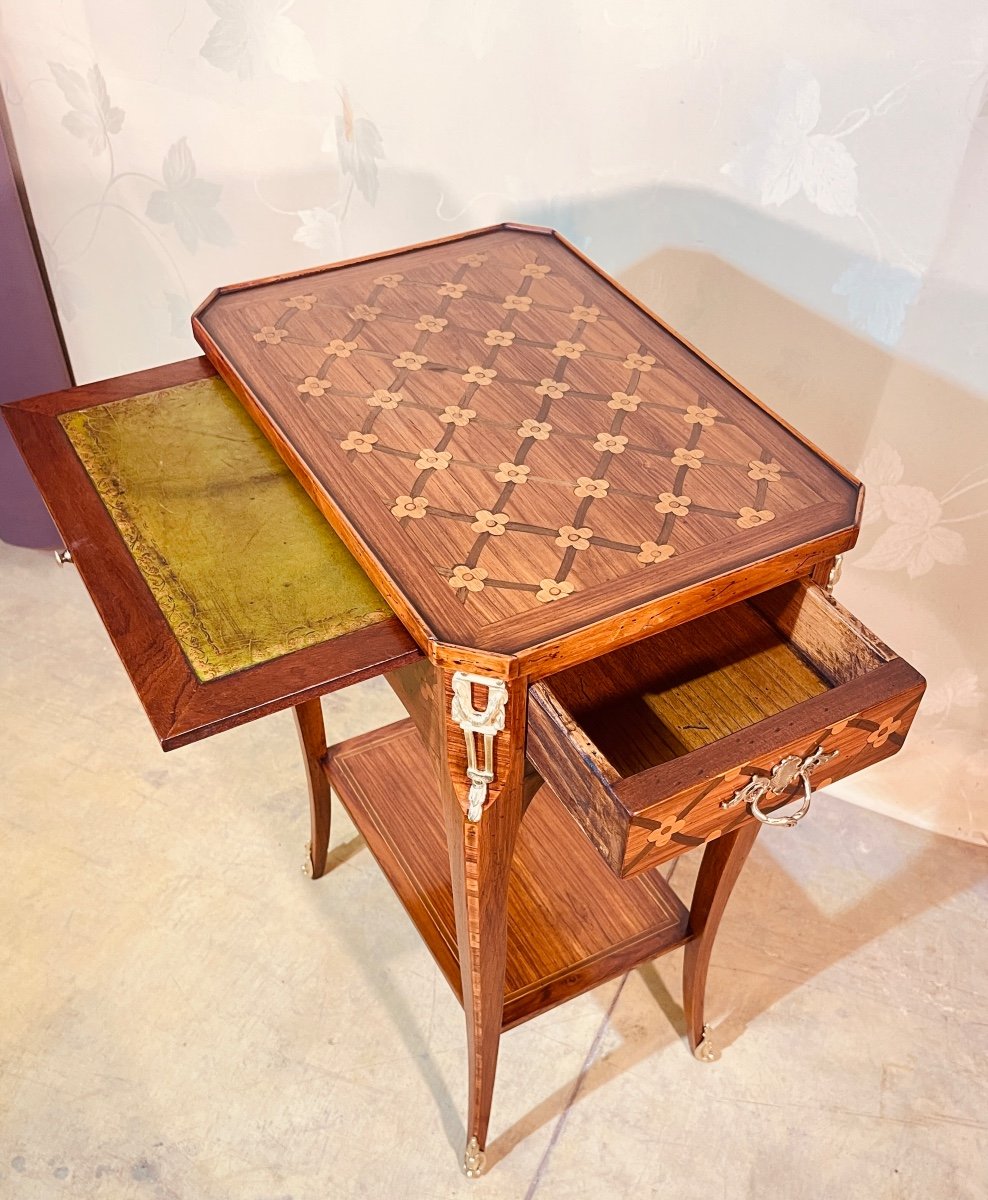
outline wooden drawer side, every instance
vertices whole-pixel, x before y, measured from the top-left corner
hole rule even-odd
[[[615,871],[619,871],[624,855],[624,838],[621,832],[629,827],[631,814],[622,808],[614,793],[621,777],[543,682],[530,687],[526,752],[530,762],[544,779],[552,779],[554,789],[574,814],[588,838],[605,860]]]

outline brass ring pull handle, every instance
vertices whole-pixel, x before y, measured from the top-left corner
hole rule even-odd
[[[804,792],[803,803],[797,811],[781,816],[774,816],[763,813],[759,807],[759,801],[767,793],[763,791],[749,801],[749,810],[756,819],[766,825],[792,827],[809,813],[812,796],[812,791],[809,779],[805,772],[800,772]]]
[[[839,751],[825,752],[818,746],[815,751],[803,760],[797,754],[786,757],[772,769],[769,776],[755,775],[731,797],[721,802],[721,808],[730,808],[742,803],[748,803],[751,814],[761,823],[774,826],[793,827],[808,814],[811,805],[812,791],[809,774],[814,769],[838,756]],[[765,795],[779,796],[798,779],[802,781],[803,789],[803,799],[800,808],[795,812],[782,816],[774,816],[764,813],[759,806]]]

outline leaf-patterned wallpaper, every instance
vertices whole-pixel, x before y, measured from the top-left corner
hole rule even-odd
[[[984,840],[988,653],[981,610],[988,574],[988,240],[983,233],[988,187],[988,12],[981,0],[907,1],[891,10],[880,0],[826,0],[811,8],[765,0],[734,7],[708,0],[545,0],[413,1],[402,5],[324,5],[311,0],[171,0],[125,7],[106,0],[0,0],[0,68],[17,150],[75,372],[81,382],[193,354],[188,313],[217,284],[292,270],[508,218],[557,226],[690,339],[865,480],[869,489],[862,540],[846,565],[840,598],[929,676],[930,688],[907,753],[835,788],[851,799],[954,835]]]

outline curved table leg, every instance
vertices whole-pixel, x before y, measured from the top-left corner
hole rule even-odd
[[[685,947],[683,982],[684,1008],[688,1040],[694,1055],[703,1061],[711,1061],[718,1056],[711,1043],[709,1027],[704,1024],[704,1006],[707,975],[712,949],[723,913],[742,868],[761,827],[758,822],[752,821],[706,845],[696,882],[690,914],[690,930],[692,938]]]
[[[308,781],[310,805],[310,838],[307,857],[302,869],[311,879],[318,879],[325,873],[331,818],[331,799],[330,786],[322,764],[327,750],[324,722],[320,699],[316,697],[298,704],[293,710],[301,745]]]
[[[468,1106],[463,1170],[471,1179],[482,1173],[502,1024],[507,936],[507,896],[514,846],[522,815],[527,681],[514,679],[508,686],[504,728],[493,737],[494,779],[487,787],[479,813],[471,803],[464,732],[452,714],[452,675],[441,671],[442,723],[447,770],[440,768],[450,862],[463,1002],[466,1017],[469,1070]],[[489,702],[484,686],[473,686],[475,714]],[[484,736],[474,733],[480,763]]]

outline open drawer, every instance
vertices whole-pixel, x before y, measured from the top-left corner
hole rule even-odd
[[[817,586],[801,579],[540,681],[530,691],[528,755],[535,768],[563,800],[613,870],[623,876],[634,874],[757,819],[788,825],[807,813],[811,791],[896,753],[903,742],[926,684],[921,675],[881,643]]]
[[[195,359],[4,406],[4,415],[164,748],[169,749],[408,663],[421,656],[414,642],[233,396],[204,359]]]

